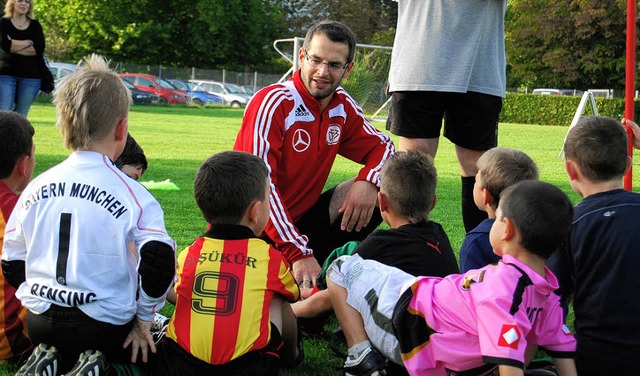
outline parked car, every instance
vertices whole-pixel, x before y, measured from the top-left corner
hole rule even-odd
[[[136,88],[134,85],[127,81],[122,80],[125,86],[130,90],[132,97],[133,103],[141,105],[154,104],[159,104],[159,97],[154,94],[146,92]]]
[[[159,77],[147,74],[129,73],[118,74],[123,80],[130,83],[140,90],[159,96],[160,103],[166,103],[171,105],[188,102],[190,99],[187,92],[178,89],[167,81]]]
[[[76,64],[57,62],[49,62],[49,68],[53,76],[55,81],[74,72],[77,68]]]
[[[200,86],[194,83],[173,79],[168,79],[169,82],[178,89],[186,91],[190,97],[192,102],[198,105],[219,104],[223,104],[223,100],[221,96],[209,93]]]
[[[537,95],[543,95],[564,96],[581,96],[583,93],[583,91],[575,89],[550,89],[541,88],[537,89],[533,89],[532,94]]]
[[[192,80],[191,82],[198,84],[208,92],[214,94],[222,96],[225,104],[236,108],[241,107],[245,107],[251,97],[251,95],[244,93],[240,86],[233,84],[214,81],[202,80]]]
[[[241,88],[245,93],[246,94],[253,96],[258,89],[259,91],[259,88],[254,88],[254,86],[252,85],[245,85],[241,86]]]

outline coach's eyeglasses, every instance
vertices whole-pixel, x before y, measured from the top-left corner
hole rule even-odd
[[[321,59],[315,57],[309,56],[306,50],[302,50],[308,65],[315,68],[319,68],[323,65],[327,65],[328,70],[332,72],[341,72],[345,70],[349,64],[348,62],[344,64],[336,62],[326,62]]]
[[[32,3],[32,0],[13,0],[17,3],[22,3],[24,2],[30,4]]]

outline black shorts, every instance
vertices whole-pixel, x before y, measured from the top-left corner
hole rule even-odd
[[[329,206],[333,193],[336,187],[333,187],[322,194],[312,208],[307,211],[299,221],[295,224],[299,232],[307,236],[309,240],[308,247],[312,249],[315,257],[319,264],[322,265],[324,261],[335,248],[341,247],[346,243],[350,241],[362,241],[381,224],[382,218],[379,209],[375,208],[369,224],[358,232],[354,231],[349,232],[341,230],[342,215],[332,224],[330,223]]]
[[[279,354],[283,345],[283,340],[277,328],[271,322],[271,339],[268,345],[263,349],[250,352],[228,363],[220,365],[214,365],[203,361],[193,356],[174,341],[166,337],[157,344],[157,355],[153,358],[150,374],[154,376],[158,375],[169,376],[207,375],[228,376],[268,376],[277,375],[280,367],[280,358]]]
[[[392,93],[392,97],[387,124],[387,130],[396,135],[408,138],[439,138],[444,117],[444,136],[456,145],[469,149],[483,151],[497,146],[498,119],[502,106],[502,97],[473,92],[461,93],[425,91],[401,91]]]
[[[79,309],[54,305],[42,314],[27,313],[27,327],[29,336],[34,346],[40,343],[56,346],[60,357],[60,365],[59,370],[65,374],[76,362],[80,353],[86,350],[99,350],[105,354],[110,362],[129,363],[131,355],[130,347],[125,350],[122,346],[132,327],[133,321],[121,326],[95,320],[88,316]]]

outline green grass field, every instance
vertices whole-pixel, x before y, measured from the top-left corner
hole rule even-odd
[[[134,106],[130,113],[129,130],[145,151],[149,162],[149,168],[141,180],[163,181],[169,179],[179,187],[178,191],[151,191],[163,207],[167,230],[177,243],[179,251],[190,245],[194,238],[204,233],[205,224],[193,198],[193,182],[195,173],[201,162],[213,153],[231,149],[241,122],[242,110],[218,107],[206,108]],[[499,124],[499,146],[516,148],[524,151],[536,161],[540,171],[541,179],[559,186],[577,203],[579,198],[570,188],[565,175],[562,161],[558,156],[567,128],[559,127],[513,124]],[[460,176],[453,145],[443,138],[436,159],[438,173],[437,204],[430,219],[441,223],[450,238],[454,250],[458,252],[464,236],[460,210]],[[34,176],[63,160],[70,152],[64,148],[59,130],[55,126],[55,109],[51,104],[39,102],[32,106],[29,119],[36,128],[36,169]],[[344,358],[336,356],[331,348],[345,349],[328,333],[326,337],[305,340],[305,364],[294,372],[284,372],[285,375],[335,375]],[[360,167],[350,161],[339,158],[334,166],[327,186],[332,186],[355,175]],[[636,175],[633,180],[634,191],[639,191],[640,184],[638,150],[633,161]],[[0,365],[0,376],[13,374],[17,368],[11,365]],[[163,309],[164,313],[171,314],[173,307],[168,306]],[[384,129],[384,124],[377,124],[378,128]]]

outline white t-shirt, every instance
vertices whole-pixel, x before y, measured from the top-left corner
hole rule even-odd
[[[398,0],[398,19],[389,77],[390,91],[438,91],[463,93],[469,91],[504,97],[506,89],[506,60],[504,38],[504,17],[508,0]]]
[[[117,325],[127,324],[135,315],[149,322],[155,310],[162,306],[165,297],[150,298],[140,289],[140,297],[136,300],[139,284],[137,269],[138,259],[127,247],[128,242],[134,243],[137,254],[146,242],[155,241],[166,243],[175,251],[175,243],[166,232],[162,209],[153,196],[140,184],[129,178],[116,167],[107,156],[91,151],[73,152],[65,161],[42,174],[32,181],[23,192],[6,227],[2,260],[25,260],[26,282],[20,285],[16,294],[24,306],[38,314],[45,312],[52,304],[78,308],[94,319]]]

